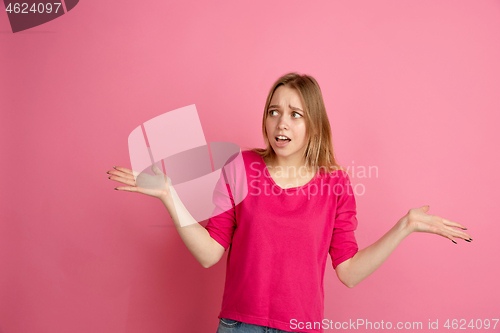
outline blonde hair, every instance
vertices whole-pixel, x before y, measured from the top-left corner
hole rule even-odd
[[[300,75],[293,72],[284,75],[275,82],[268,93],[267,100],[265,105],[262,123],[262,133],[267,147],[265,149],[259,148],[250,149],[265,158],[275,159],[276,155],[269,141],[266,128],[266,122],[268,115],[268,109],[275,91],[281,85],[293,88],[298,92],[303,102],[305,119],[308,136],[307,141],[307,145],[304,154],[307,168],[311,168],[316,173],[319,169],[321,174],[327,170],[327,174],[338,169],[344,170],[336,161],[333,148],[330,125],[319,84],[314,78],[308,75]]]

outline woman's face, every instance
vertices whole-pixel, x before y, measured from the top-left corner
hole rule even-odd
[[[298,92],[294,89],[286,86],[280,85],[274,92],[271,102],[267,111],[266,127],[268,139],[275,152],[279,157],[288,158],[302,157],[307,144],[307,133],[303,103]],[[278,135],[283,135],[290,139],[285,141],[277,140]]]

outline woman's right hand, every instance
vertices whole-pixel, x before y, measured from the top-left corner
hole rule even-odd
[[[169,185],[172,185],[170,178],[165,175],[154,163],[151,168],[155,175],[153,176],[146,173],[139,173],[136,179],[132,170],[119,166],[115,166],[114,169],[106,172],[111,175],[107,178],[130,186],[124,186],[116,187],[115,190],[134,192],[145,194],[154,197],[158,198],[161,200],[171,200],[171,193]]]

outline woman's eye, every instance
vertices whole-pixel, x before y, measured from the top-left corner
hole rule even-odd
[[[292,115],[293,118],[299,118],[303,116],[301,114],[297,112],[293,112]],[[276,110],[270,110],[268,111],[269,115],[274,115],[275,112],[277,115],[278,111]]]

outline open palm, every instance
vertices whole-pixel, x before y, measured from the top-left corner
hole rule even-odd
[[[429,206],[421,206],[423,207],[410,209],[407,215],[404,216],[400,221],[409,232],[423,232],[436,234],[449,239],[456,244],[455,238],[461,238],[469,242],[473,240],[470,235],[462,230],[467,230],[463,225],[443,218],[436,215],[426,214],[430,208]],[[455,228],[460,228],[460,230]]]
[[[153,164],[151,169],[155,174],[154,176],[144,172],[138,174],[138,173],[126,168],[117,166],[114,169],[107,172],[110,176],[107,178],[130,186],[121,186],[115,188],[118,190],[141,193],[160,199],[170,197],[170,190],[168,186],[172,184],[170,178],[163,174],[157,166]],[[137,174],[136,178],[133,174]]]

